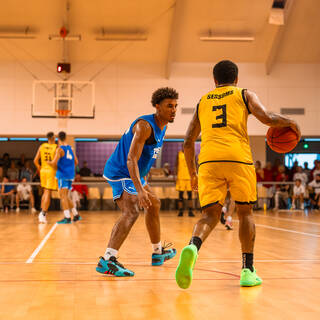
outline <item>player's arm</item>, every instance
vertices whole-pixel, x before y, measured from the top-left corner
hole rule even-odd
[[[57,164],[60,158],[62,158],[64,156],[64,152],[62,148],[58,148],[55,153],[54,157],[52,161],[47,161],[47,163],[55,168],[57,167]]]
[[[127,165],[130,176],[136,189],[138,193],[138,200],[141,207],[148,209],[151,204],[149,197],[149,193],[144,189],[141,182],[138,164],[138,159],[139,161],[144,146],[146,141],[151,135],[152,131],[150,124],[146,121],[140,120],[136,124],[133,130],[134,134],[132,142],[129,151],[127,161]]]
[[[184,142],[184,153],[191,180],[192,187],[195,192],[198,188],[197,173],[195,157],[195,142],[199,136],[201,131],[200,120],[199,122],[198,113],[198,106],[189,125],[187,131]]]
[[[33,161],[36,167],[38,172],[40,172],[41,167],[40,164],[40,158],[41,156],[40,151],[41,145],[38,149],[37,153]]]
[[[74,156],[74,161],[76,167],[78,164],[78,159],[75,152],[73,148],[72,149]]]
[[[262,123],[271,127],[291,127],[297,134],[300,141],[301,134],[300,129],[297,123],[293,120],[289,118],[273,112],[267,110],[261,102],[256,94],[252,91],[246,90],[245,95],[248,103],[248,107],[252,114]]]

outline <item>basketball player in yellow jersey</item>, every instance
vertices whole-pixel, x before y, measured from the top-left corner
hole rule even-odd
[[[203,216],[195,225],[189,245],[184,248],[181,253],[179,265],[176,271],[176,282],[182,288],[188,288],[192,280],[192,273],[201,245],[209,235],[219,221],[222,206],[225,199],[228,186],[232,197],[236,204],[239,221],[239,235],[242,251],[242,259],[243,263],[240,280],[240,286],[254,286],[259,285],[263,282],[257,275],[253,265],[253,255],[255,236],[255,226],[252,213],[252,205],[256,200],[256,181],[255,170],[252,159],[247,130],[247,117],[251,113],[263,124],[274,127],[290,127],[297,133],[300,139],[301,134],[297,123],[286,117],[267,111],[258,98],[256,94],[248,90],[237,87],[238,77],[238,68],[233,62],[224,60],[214,66],[213,72],[216,88],[202,97],[187,131],[184,144],[185,156],[191,178],[192,190],[198,190]],[[195,152],[195,142],[201,131],[201,148],[199,158],[199,170],[198,175],[194,158]]]
[[[41,201],[41,211],[39,215],[39,223],[47,223],[46,216],[47,211],[50,205],[51,195],[51,191],[57,190],[57,180],[55,176],[56,171],[53,167],[48,164],[48,161],[52,161],[54,157],[57,148],[57,144],[55,142],[55,137],[53,132],[49,132],[47,135],[48,142],[44,143],[40,146],[34,159],[34,163],[40,175],[41,186],[43,189],[43,193]],[[41,159],[41,165],[39,164]]]
[[[176,189],[179,193],[178,207],[179,211],[178,215],[179,217],[183,216],[184,208],[184,199],[183,195],[185,190],[187,192],[188,200],[188,207],[189,211],[188,215],[191,217],[194,217],[194,214],[192,210],[193,206],[192,205],[192,193],[191,180],[190,176],[186,162],[183,149],[178,152],[176,164],[177,179],[176,182]]]

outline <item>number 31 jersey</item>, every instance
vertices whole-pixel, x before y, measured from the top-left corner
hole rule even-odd
[[[208,162],[236,162],[248,164],[253,164],[247,129],[247,121],[249,110],[244,95],[245,90],[234,86],[222,86],[214,89],[202,97],[197,107],[197,112],[201,127],[201,149],[199,157],[199,165]]]

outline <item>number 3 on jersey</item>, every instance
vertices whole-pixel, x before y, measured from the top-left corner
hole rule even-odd
[[[72,160],[73,158],[72,154],[68,151],[70,150],[67,150],[67,153],[66,157],[67,159]]]
[[[227,120],[226,107],[226,103],[225,105],[221,105],[215,106],[212,107],[212,112],[213,110],[215,118],[217,122],[212,124],[212,128],[217,128],[226,127],[227,125]]]

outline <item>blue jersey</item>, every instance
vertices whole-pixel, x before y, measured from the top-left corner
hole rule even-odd
[[[64,156],[59,159],[58,161],[56,175],[57,179],[73,180],[75,176],[75,165],[74,154],[72,149],[71,146],[67,145],[60,146],[60,147],[64,152]]]
[[[160,151],[163,144],[163,140],[165,135],[166,129],[166,125],[162,131],[155,122],[154,113],[150,115],[145,115],[140,117],[133,122],[130,127],[121,138],[115,150],[110,157],[106,163],[104,170],[104,177],[110,180],[117,180],[130,179],[130,175],[127,166],[127,161],[128,155],[132,140],[134,135],[132,130],[137,121],[144,120],[148,122],[153,130],[154,144],[145,144],[142,151],[138,164],[139,169],[140,177],[146,176],[150,170]]]

